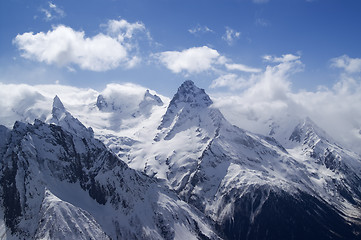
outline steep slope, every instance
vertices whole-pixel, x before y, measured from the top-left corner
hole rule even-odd
[[[0,213],[0,236],[10,239],[24,239],[39,238],[52,239],[56,238],[63,239],[69,238],[78,239],[177,239],[218,238],[200,212],[194,209],[178,198],[175,193],[165,188],[163,184],[133,170],[121,161],[100,142],[92,137],[92,131],[85,127],[65,110],[59,99],[55,97],[53,108],[53,119],[57,121],[57,125],[49,125],[39,120],[31,124],[16,122],[13,128],[7,135],[5,151],[1,152],[0,159],[0,193],[1,198]]]
[[[198,163],[198,158],[215,135],[223,118],[222,114],[218,110],[209,107],[212,103],[208,95],[202,90],[198,88],[190,81],[186,81],[179,87],[178,91],[170,103],[156,131],[154,132],[155,136],[149,135],[133,147],[129,155],[127,163],[133,168],[143,171],[149,175],[168,180],[174,190],[180,191],[189,180],[192,173],[196,170]]]
[[[216,222],[221,233],[228,239],[348,239],[357,238],[361,228],[356,224],[361,217],[359,197],[353,200],[343,197],[342,192],[331,179],[342,179],[342,174],[331,170],[325,166],[321,167],[304,163],[305,159],[300,156],[291,155],[275,139],[250,133],[231,125],[217,109],[212,108],[212,101],[204,91],[195,86],[192,81],[186,81],[180,87],[171,101],[155,136],[154,141],[148,140],[135,145],[128,155],[128,164],[132,167],[143,171],[148,175],[167,180],[169,184],[183,199],[196,207]],[[358,171],[353,174],[360,176]],[[350,187],[350,182],[344,186]]]
[[[343,148],[338,144],[320,128],[309,118],[305,118],[298,123],[293,129],[291,128],[286,131],[290,134],[285,136],[285,145],[289,147],[288,151],[293,155],[300,159],[303,159],[305,164],[316,169],[325,169],[329,172],[328,176],[319,171],[315,173],[325,179],[326,179],[325,188],[328,192],[324,195],[327,199],[327,195],[334,195],[336,191],[338,193],[349,202],[360,207],[361,205],[360,198],[361,200],[361,156]],[[336,203],[331,200],[330,202]]]

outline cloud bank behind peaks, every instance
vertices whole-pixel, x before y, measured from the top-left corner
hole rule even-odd
[[[120,66],[127,68],[133,67],[139,62],[140,58],[133,50],[136,46],[136,42],[133,39],[136,32],[146,32],[144,24],[138,22],[133,24],[129,23],[125,20],[112,20],[107,23],[108,34],[100,33],[92,37],[86,37],[84,31],[77,31],[68,26],[60,25],[54,27],[47,32],[38,32],[40,33],[27,32],[16,36],[13,42],[21,52],[21,56],[28,59],[49,64],[53,64],[59,66],[63,66],[76,65],[85,70],[98,71],[105,71],[116,68]]]
[[[320,126],[338,142],[350,149],[361,154],[360,146],[361,142],[361,79],[360,75],[356,73],[358,59],[343,56],[332,60],[333,61],[339,60],[339,66],[344,70],[340,75],[338,80],[332,88],[321,87],[316,91],[307,91],[305,90],[294,92],[291,87],[292,83],[292,76],[296,73],[304,69],[304,65],[301,61],[299,56],[287,54],[280,57],[269,56],[264,58],[270,63],[263,72],[253,74],[249,79],[242,78],[235,74],[226,75],[213,81],[211,86],[212,88],[224,86],[243,89],[241,93],[220,93],[212,95],[215,107],[219,107],[229,121],[234,124],[251,131],[263,134],[269,134],[268,124],[274,121],[279,121],[290,117],[303,118],[308,116]],[[352,66],[352,70],[348,70],[347,66]]]

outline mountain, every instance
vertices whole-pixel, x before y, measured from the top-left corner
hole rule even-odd
[[[290,133],[284,137],[284,145],[289,147],[288,151],[295,156],[301,159],[304,159],[307,164],[311,165],[318,170],[321,168],[325,168],[329,172],[328,176],[323,176],[329,182],[326,183],[328,192],[333,194],[337,192],[351,203],[360,207],[361,191],[361,166],[360,164],[361,160],[360,156],[342,147],[324,131],[314,123],[308,116],[307,118],[300,120],[294,128],[290,128],[286,132]],[[315,171],[315,174],[319,175],[320,174]]]
[[[355,154],[352,159],[353,167],[349,168],[348,178],[343,171],[335,171],[326,164],[319,164],[306,158],[300,153],[295,151],[291,153],[273,138],[250,133],[232,125],[225,119],[218,109],[213,108],[211,99],[203,90],[196,87],[192,81],[186,81],[181,85],[171,101],[152,141],[148,140],[135,145],[129,153],[127,163],[133,168],[140,170],[153,177],[165,179],[171,188],[175,190],[182,199],[196,207],[217,224],[220,234],[229,239],[359,239],[361,214],[360,207],[359,182],[361,161]],[[310,135],[300,125],[289,141],[297,140],[305,136],[311,141]],[[314,126],[314,131],[321,135],[321,131]],[[324,162],[331,161],[329,157],[324,157]],[[351,166],[347,163],[343,166]]]
[[[180,199],[160,181],[151,178],[130,168],[114,154],[106,148],[104,144],[93,137],[92,130],[84,126],[65,109],[59,98],[55,96],[53,106],[52,115],[53,121],[58,125],[48,124],[37,119],[33,124],[16,122],[12,130],[1,127],[0,135],[7,140],[1,142],[0,163],[0,237],[7,239],[185,239],[218,239],[210,223],[203,214]]]
[[[63,104],[57,96],[53,99],[53,108],[45,110],[47,97],[36,95],[37,103],[33,109],[30,102],[19,100],[27,111],[18,118],[29,123],[16,122],[11,130],[0,125],[0,236],[9,239],[37,238],[114,239],[255,239],[361,239],[361,157],[340,145],[310,119],[291,116],[268,121],[269,133],[265,135],[256,134],[232,125],[213,104],[212,100],[203,89],[198,88],[192,81],[185,81],[170,101],[154,92],[133,86],[122,89],[113,84],[101,93],[92,93],[87,103]],[[65,105],[75,111],[75,115],[70,114]],[[6,113],[6,123],[14,117]],[[31,121],[37,116],[43,120]]]

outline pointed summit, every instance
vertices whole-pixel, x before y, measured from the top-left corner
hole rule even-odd
[[[101,95],[98,95],[96,105],[97,106],[99,110],[103,110],[107,108],[108,106],[108,104],[103,95],[99,94]]]
[[[195,85],[193,81],[189,80],[187,80],[179,87],[177,92],[174,96],[170,103],[170,107],[172,105],[176,105],[179,103],[187,103],[192,107],[207,107],[211,105],[213,103],[209,96],[205,93],[204,89],[199,88]]]
[[[330,136],[322,129],[317,126],[308,116],[304,120],[295,127],[289,138],[290,141],[306,144],[305,143],[311,140],[315,142],[317,142],[320,140],[326,141],[330,141],[332,140]]]
[[[193,81],[187,80],[179,87],[177,92],[174,96],[170,102],[166,112],[158,129],[166,128],[172,125],[172,123],[176,118],[183,121],[186,119],[194,119],[201,111],[206,109],[213,103],[209,96],[205,93],[204,89],[201,89],[196,86]],[[177,124],[180,125],[180,123]]]
[[[205,130],[204,136],[213,136],[216,130],[224,119],[224,118],[220,111],[217,109],[210,107],[213,103],[209,96],[205,93],[204,89],[198,88],[193,81],[187,80],[179,87],[177,92],[169,104],[166,112],[163,116],[162,121],[157,130],[161,130],[163,131],[154,138],[158,140],[162,138],[166,140],[173,138],[178,132],[184,131],[193,127]]]
[[[155,105],[162,106],[163,104],[163,102],[160,97],[155,94],[154,95],[150,93],[151,92],[147,89],[145,93],[142,101],[140,102],[139,107],[141,108],[148,105]]]
[[[53,100],[52,117],[49,122],[62,127],[65,130],[77,135],[81,137],[87,137],[85,138],[91,137],[94,135],[93,131],[91,128],[87,128],[76,118],[71,115],[65,108],[59,97],[56,95]]]
[[[56,95],[53,100],[53,107],[56,108],[60,109],[65,110],[65,108],[59,97]]]
[[[53,100],[52,115],[54,119],[60,120],[65,115],[66,111],[66,110],[63,104],[58,96],[56,95]]]

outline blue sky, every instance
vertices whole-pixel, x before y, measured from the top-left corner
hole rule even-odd
[[[332,67],[332,59],[345,55],[351,59],[361,57],[361,33],[359,25],[361,21],[361,2],[356,0],[267,0],[233,0],[213,1],[205,0],[189,1],[159,0],[155,1],[79,0],[36,1],[18,0],[7,0],[0,3],[0,66],[1,81],[7,83],[58,83],[75,86],[102,89],[110,82],[133,82],[154,89],[167,96],[172,96],[179,84],[186,79],[192,79],[200,86],[212,92],[234,90],[231,84],[211,84],[215,79],[232,73],[235,84],[241,77],[245,82],[250,81],[252,75],[264,71],[272,62],[265,60],[264,56],[280,57],[287,54],[299,57],[302,65],[298,70],[291,74],[290,80],[293,91],[304,89],[314,91],[320,84],[330,87],[338,81],[340,67]],[[59,55],[53,58],[41,59],[40,54],[47,50],[44,42],[40,43],[42,49],[31,52],[25,47],[34,47],[35,42],[15,40],[18,35],[24,38],[26,33],[37,34],[55,30],[59,25],[67,27],[67,31],[84,32],[83,39],[103,34],[116,39],[118,34],[124,34],[128,28],[118,29],[116,33],[109,33],[109,23],[113,20],[119,22],[123,20],[131,26],[137,23],[142,26],[124,41],[118,41],[120,45],[129,44],[126,48],[127,59],[120,57],[114,62],[108,63],[107,59],[115,56],[102,56],[100,62],[114,65],[98,69],[82,66],[81,59],[87,58],[82,55],[76,59],[61,60]],[[177,56],[172,55],[171,59],[165,60],[164,52],[184,53],[188,49],[195,49],[187,53],[191,59],[193,54],[206,54],[212,50],[217,51],[216,55],[207,55],[210,62],[199,69],[190,70],[188,66],[171,67],[170,61],[174,61]],[[227,67],[221,58],[227,59],[227,64],[240,64],[256,71],[239,71]],[[128,64],[135,55],[137,60],[130,68]],[[242,84],[235,91],[242,92],[244,88]],[[88,61],[94,60],[95,52]],[[203,47],[203,53],[197,52]],[[90,48],[86,51],[94,51]]]

